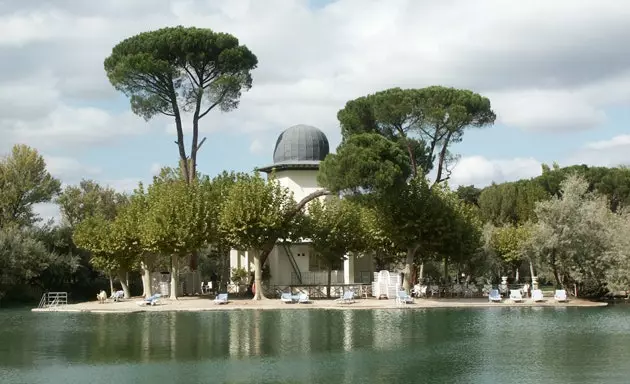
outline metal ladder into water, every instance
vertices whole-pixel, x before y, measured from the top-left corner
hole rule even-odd
[[[52,309],[52,310],[60,308],[67,305],[68,301],[68,296],[67,292],[45,292],[42,297],[38,306],[39,309],[45,308]]]

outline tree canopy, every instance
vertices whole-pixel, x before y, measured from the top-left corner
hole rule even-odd
[[[229,34],[216,32],[211,29],[179,26],[164,28],[139,34],[125,39],[114,47],[110,56],[105,59],[104,67],[111,84],[130,98],[132,111],[148,120],[158,114],[173,117],[175,121],[180,162],[186,179],[190,181],[195,178],[197,153],[204,140],[199,141],[199,121],[216,107],[226,112],[237,108],[242,92],[248,90],[252,84],[251,71],[256,68],[258,62],[255,55],[235,37]],[[192,112],[192,141],[188,156],[184,143],[183,112]]]

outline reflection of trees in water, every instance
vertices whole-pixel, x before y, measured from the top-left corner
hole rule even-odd
[[[229,311],[197,313],[80,314],[29,314],[9,321],[0,316],[0,367],[44,367],[54,364],[64,366],[69,363],[94,365],[179,362],[169,366],[168,377],[176,374],[192,383],[191,374],[202,382],[210,377],[241,382],[251,376],[259,382],[270,381],[270,377],[291,378],[299,382],[308,382],[310,377],[318,377],[312,382],[390,382],[405,378],[412,382],[419,377],[435,382],[499,382],[514,382],[526,377],[540,382],[561,381],[584,382],[619,382],[619,361],[630,358],[630,325],[626,322],[628,311],[569,308],[498,308],[459,310],[331,310]],[[599,377],[589,376],[583,372],[589,367]],[[158,371],[160,364],[149,369]]]

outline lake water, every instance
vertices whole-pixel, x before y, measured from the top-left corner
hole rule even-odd
[[[196,313],[75,314],[67,313],[32,313],[28,311],[0,310],[0,384],[75,383],[187,383],[455,383],[630,383],[630,306],[614,306],[607,308],[512,308],[395,310],[294,310],[260,311],[245,310]]]

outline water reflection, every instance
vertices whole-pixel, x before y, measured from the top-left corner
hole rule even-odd
[[[630,358],[630,324],[627,320],[628,308],[597,309],[559,308],[493,308],[466,310],[320,310],[236,311],[193,313],[80,314],[33,314],[26,312],[0,312],[0,376],[23,372],[15,382],[46,382],[67,367],[84,373],[83,379],[104,378],[116,381],[105,372],[114,364],[127,374],[118,382],[129,382],[131,377],[145,377],[140,372],[162,381],[168,379],[175,383],[187,378],[187,382],[227,382],[311,382],[316,383],[395,382],[399,379],[408,382],[489,382],[602,382],[627,378],[630,368],[619,362]]]

